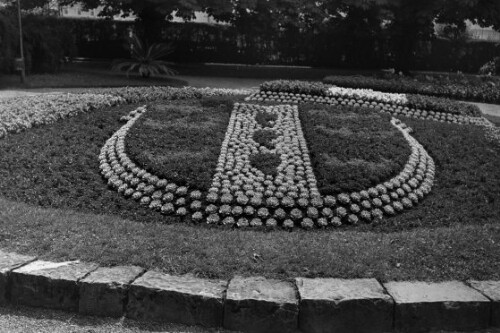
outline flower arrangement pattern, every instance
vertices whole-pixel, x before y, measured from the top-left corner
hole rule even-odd
[[[110,186],[120,193],[164,214],[173,214],[190,217],[192,221],[241,227],[258,226],[293,228],[299,226],[306,229],[317,227],[338,226],[345,224],[356,224],[360,221],[379,222],[384,216],[390,216],[413,207],[431,191],[435,173],[434,161],[421,145],[410,135],[411,129],[394,117],[390,123],[400,131],[411,147],[411,153],[403,170],[394,178],[360,192],[342,193],[335,196],[323,196],[319,193],[309,159],[307,147],[298,118],[298,107],[289,105],[265,106],[236,103],[234,107],[211,188],[206,194],[173,183],[149,173],[129,159],[125,151],[125,139],[128,131],[146,110],[144,106],[131,112],[124,120],[128,122],[106,142],[99,156],[101,172]],[[260,153],[277,154],[280,158],[276,176],[267,175],[250,164],[251,156]],[[258,144],[254,138],[254,133],[266,127],[278,133],[271,141],[275,146],[270,148]],[[259,112],[275,115],[275,119],[264,126],[256,120]]]

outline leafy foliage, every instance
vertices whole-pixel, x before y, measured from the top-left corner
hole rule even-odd
[[[76,46],[72,34],[62,23],[55,18],[51,17],[46,18],[34,15],[26,15],[23,19],[23,35],[26,69],[27,73],[52,73],[56,72],[61,68],[64,58],[73,56],[76,52]],[[0,11],[0,40],[2,41],[0,45],[0,70],[9,73],[13,72],[13,68],[14,58],[19,57],[19,37],[18,26],[15,12],[13,7],[8,7]]]
[[[141,117],[128,134],[126,142],[126,149],[131,159],[151,173],[179,184],[206,190],[210,186],[227,128],[232,108],[232,102],[242,97],[227,98],[209,98],[200,100],[178,101],[151,106],[149,111]]]
[[[158,222],[158,216],[155,212],[141,206],[133,201],[127,200],[117,193],[109,190],[99,173],[97,156],[103,144],[119,127],[118,118],[137,107],[132,105],[125,107],[104,108],[98,112],[84,113],[49,126],[39,127],[0,140],[0,150],[2,154],[0,161],[0,195],[5,198],[40,206],[114,215],[136,221]],[[450,124],[402,118],[404,122],[415,129],[414,137],[423,144],[436,163],[436,183],[431,194],[415,209],[391,218],[392,223],[376,228],[383,231],[406,230],[419,226],[439,227],[451,225],[497,223],[500,212],[500,183],[492,180],[500,178],[499,160],[500,148],[486,141],[482,127]],[[351,145],[338,148],[345,155],[349,150],[349,156],[366,151],[366,158],[373,154],[357,140]],[[339,111],[331,116],[341,118],[341,112],[352,109],[325,107],[325,111]],[[349,125],[347,116],[344,120],[347,128],[356,128],[356,118]],[[315,132],[304,132],[309,146],[312,142],[309,136]],[[385,146],[374,146],[376,151],[384,153]],[[310,113],[323,107],[315,105],[310,108]],[[163,222],[174,222],[176,218],[164,218]],[[374,143],[379,142],[385,145],[385,141],[377,139]],[[157,142],[162,142],[155,138],[148,138]]]
[[[258,153],[250,156],[250,165],[256,168],[264,173],[265,175],[276,176],[278,172],[277,169],[281,162],[279,155],[271,153]]]
[[[485,64],[480,68],[479,73],[479,74],[486,75],[500,75],[500,57],[495,57],[495,58]]]
[[[498,87],[500,80],[490,79],[474,79],[463,77],[452,78],[450,77],[443,77],[417,76],[413,78],[408,78],[394,75],[394,76],[371,77],[363,76],[329,76],[324,79],[325,83],[352,88],[366,88],[384,92],[405,93],[409,93],[451,98],[453,99],[495,103],[500,103],[500,91]]]
[[[142,77],[146,78],[163,73],[167,75],[174,75],[175,71],[168,67],[171,64],[160,59],[165,57],[173,52],[172,46],[164,43],[155,43],[148,47],[145,46],[135,34],[129,40],[132,60],[118,59],[113,62],[112,69],[120,71],[126,70],[128,76],[128,74],[133,71],[137,71]]]
[[[409,145],[399,131],[390,124],[390,116],[373,112],[373,110],[366,108],[339,106],[335,107],[312,105],[301,105],[300,117],[304,132],[310,151],[311,159],[320,191],[324,195],[345,192],[359,191],[376,185],[400,172],[407,160],[410,153]]]

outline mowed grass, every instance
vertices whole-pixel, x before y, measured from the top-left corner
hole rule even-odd
[[[434,281],[456,279],[500,279],[500,228],[499,224],[475,225],[456,225],[448,228],[420,229],[391,233],[327,230],[285,232],[281,231],[268,232],[214,228],[186,224],[142,223],[112,215],[87,214],[64,209],[45,209],[0,198],[0,248],[38,256],[50,260],[80,260],[109,265],[125,264],[160,270],[172,274],[192,273],[200,277],[228,279],[235,275],[261,275],[271,278],[288,279],[299,277],[377,278],[381,280],[425,280]]]
[[[435,159],[437,172],[434,190],[418,207],[375,226],[371,225],[312,231],[274,231],[238,230],[185,223],[174,217],[167,217],[147,209],[109,189],[99,174],[97,156],[103,144],[121,125],[117,120],[133,109],[134,104],[79,115],[52,125],[36,128],[0,140],[0,248],[41,256],[45,259],[62,260],[78,259],[100,263],[104,265],[131,264],[175,274],[192,273],[203,277],[228,278],[236,274],[255,275],[286,279],[298,276],[373,277],[383,280],[404,279],[431,280],[466,279],[500,279],[499,169],[499,147],[486,142],[481,128],[402,119],[416,130],[414,135]]]

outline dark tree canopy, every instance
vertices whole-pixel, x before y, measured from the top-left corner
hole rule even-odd
[[[174,15],[187,20],[194,18],[194,12],[205,11],[217,20],[229,22],[236,27],[241,34],[261,35],[265,38],[272,37],[279,33],[310,32],[335,33],[335,29],[346,29],[345,33],[355,35],[360,33],[387,38],[390,43],[394,66],[399,70],[407,72],[411,67],[415,49],[419,41],[426,41],[435,37],[435,23],[443,23],[451,25],[459,33],[465,29],[465,20],[484,26],[492,26],[500,31],[500,0],[494,0],[138,0],[137,0],[59,0],[59,4],[66,5],[81,3],[86,9],[102,8],[100,15],[108,17],[133,14],[137,17],[137,32],[148,43],[158,42],[169,36],[161,36],[165,22],[173,19]],[[24,9],[43,6],[51,0],[22,0]],[[2,0],[14,4],[15,0]]]

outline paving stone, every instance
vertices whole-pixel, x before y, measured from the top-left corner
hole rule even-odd
[[[376,279],[354,279],[350,280],[327,278],[308,279],[304,278],[296,278],[296,284],[299,292],[300,300],[299,326],[302,331],[315,333],[338,332],[356,333],[361,332],[387,332],[392,330],[393,322],[393,300],[384,290],[381,284]]]
[[[126,316],[133,319],[160,321],[178,323],[189,325],[200,325],[208,327],[220,327],[222,323],[223,309],[223,298],[227,285],[227,281],[200,279],[189,275],[181,276],[173,276],[153,271],[148,271],[130,285]]]
[[[500,327],[500,281],[478,281],[472,280],[467,282],[475,289],[479,291],[484,295],[488,297],[492,301],[491,304],[492,307],[491,312],[491,325],[496,327]]]
[[[82,263],[78,261],[65,262],[57,263],[45,261],[36,261],[12,271],[11,276],[12,287],[11,290],[11,303],[32,306],[71,311],[77,312],[79,300],[79,287],[77,282],[99,266],[92,264]]]
[[[101,267],[91,273],[86,277],[80,281],[79,310],[80,314],[113,317],[119,317],[123,316],[129,286],[140,274],[144,273],[145,269],[134,266],[118,266],[113,268]]]
[[[416,282],[391,282],[383,284],[395,301],[395,327],[397,331],[408,332],[426,332],[430,330],[459,330],[466,331],[488,327],[490,311],[490,301],[479,292],[458,281],[436,283]]]
[[[225,305],[224,318],[224,328],[231,330],[247,332],[257,332],[261,333],[268,332],[293,332],[297,331],[298,325],[298,301],[295,288],[291,283],[257,277],[246,278],[237,276],[230,281],[227,292]]]
[[[20,255],[15,253],[5,252],[0,250],[0,306],[5,305],[9,297],[8,292],[11,288],[8,288],[8,276],[11,271],[21,266],[36,260],[35,257]]]

